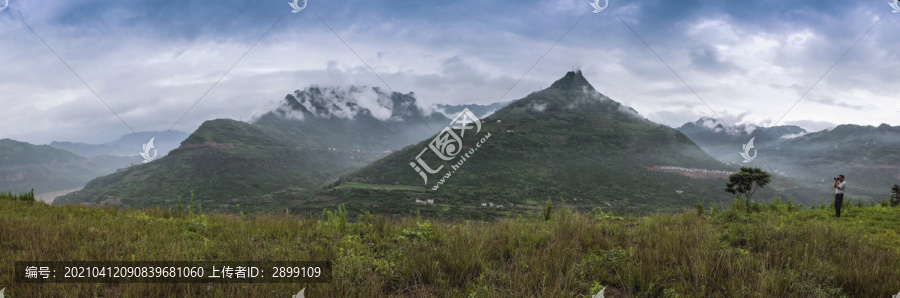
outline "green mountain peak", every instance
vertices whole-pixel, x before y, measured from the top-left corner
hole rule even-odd
[[[593,87],[583,75],[579,69],[578,71],[571,71],[567,73],[564,77],[558,80],[551,85],[549,89],[576,90],[583,90],[583,86],[589,88],[588,90],[595,90]]]
[[[337,199],[349,209],[391,213],[420,212],[424,215],[465,219],[488,218],[501,214],[515,214],[537,209],[548,199],[588,211],[598,207],[618,206],[620,214],[637,214],[642,212],[679,209],[701,201],[716,201],[728,197],[718,193],[730,168],[710,157],[680,132],[640,117],[637,112],[597,92],[580,72],[569,72],[550,87],[516,100],[484,120],[479,132],[460,135],[454,140],[449,132],[444,135],[439,134],[397,151],[353,173],[346,175],[317,194],[317,199],[297,204],[302,211]],[[465,149],[453,154],[457,148]]]
[[[493,115],[496,117],[511,117],[518,118],[529,114],[533,116],[541,115],[547,117],[561,116],[566,117],[576,114],[589,117],[613,112],[617,112],[624,115],[637,116],[637,111],[625,106],[598,92],[583,75],[581,71],[572,71],[556,81],[548,88],[532,93],[525,97],[515,101]]]

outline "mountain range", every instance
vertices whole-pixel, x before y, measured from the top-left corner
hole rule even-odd
[[[34,189],[36,193],[52,192],[82,187],[85,183],[97,177],[108,174],[134,163],[140,163],[141,158],[136,156],[123,156],[101,155],[89,158],[76,155],[70,152],[45,145],[36,145],[3,138],[0,142],[0,191],[7,192],[22,192]]]
[[[435,110],[418,106],[414,93],[387,92],[376,87],[326,87],[314,85],[287,95],[277,107],[248,123],[224,119],[207,121],[167,155],[150,163],[137,165],[91,181],[82,190],[57,199],[58,204],[97,202],[114,198],[134,207],[173,206],[192,195],[208,210],[271,210],[287,208],[295,212],[315,212],[342,204],[351,210],[398,214],[417,213],[443,217],[486,218],[538,210],[548,199],[580,210],[615,209],[620,215],[679,210],[699,202],[716,205],[734,198],[722,190],[728,175],[742,166],[759,166],[773,173],[773,182],[759,193],[760,198],[778,196],[809,204],[828,198],[830,189],[821,176],[837,164],[844,167],[844,174],[866,179],[872,173],[896,175],[894,168],[880,166],[897,163],[888,150],[900,129],[884,125],[877,127],[840,126],[830,131],[810,133],[798,126],[760,127],[727,127],[705,118],[676,129],[647,120],[634,110],[596,91],[580,72],[570,72],[549,87],[515,101],[490,105],[437,106]],[[890,178],[874,178],[854,185],[856,198],[872,198]],[[739,149],[753,137],[759,157],[749,164],[741,163]],[[872,143],[863,154],[850,152]],[[795,170],[812,166],[802,176]],[[827,163],[841,157],[840,163]]]
[[[64,142],[54,141],[49,144],[49,146],[59,149],[68,151],[77,155],[88,158],[101,155],[136,156],[142,151],[142,146],[147,143],[152,138],[154,138],[154,146],[158,156],[166,155],[170,151],[178,147],[182,141],[187,138],[190,134],[180,131],[174,131],[158,132],[148,131],[142,132],[131,133],[121,137],[117,140],[101,144],[89,144],[78,142]]]
[[[176,205],[179,197],[185,202],[193,191],[196,200],[209,210],[237,210],[237,205],[254,210],[268,210],[291,207],[340,175],[352,171],[405,146],[433,134],[438,127],[450,119],[437,112],[429,112],[418,106],[413,93],[387,92],[376,87],[333,87],[311,86],[287,95],[277,107],[248,123],[224,119],[211,120],[204,123],[175,149],[160,159],[91,181],[82,190],[57,199],[57,204],[97,202],[110,198],[120,199],[124,204],[137,207]]]
[[[614,208],[618,213],[631,214],[680,209],[698,202],[716,203],[732,197],[722,191],[727,174],[737,169],[711,157],[679,131],[647,120],[631,109],[596,91],[580,72],[570,72],[549,87],[513,102],[485,118],[474,121],[474,115],[461,115],[445,125],[443,132],[394,153],[351,174],[345,175],[299,207],[313,208],[336,203],[346,204],[349,209],[398,214],[415,212],[443,217],[488,218],[500,215],[520,213],[541,208],[547,199],[579,209]]]
[[[713,119],[703,118],[695,122],[685,124],[678,129],[699,145],[713,157],[731,164],[759,167],[787,178],[808,189],[807,193],[817,201],[830,198],[834,177],[844,173],[850,187],[846,196],[867,201],[889,199],[891,186],[900,180],[900,155],[897,150],[900,145],[900,127],[883,124],[876,126],[843,125],[816,132],[810,132],[796,126],[755,127],[751,129],[727,128]],[[745,163],[741,153],[744,147],[752,138],[754,147],[749,153],[756,157]]]

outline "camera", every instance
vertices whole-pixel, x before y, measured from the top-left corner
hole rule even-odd
[[[838,181],[839,179],[839,177],[834,177],[834,179],[833,177],[834,181]]]

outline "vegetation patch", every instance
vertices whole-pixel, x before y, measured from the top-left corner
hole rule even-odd
[[[84,296],[93,297],[156,297],[291,296],[304,287],[310,297],[589,297],[605,287],[606,297],[887,297],[900,290],[900,245],[896,228],[900,223],[900,206],[847,203],[840,219],[834,217],[834,210],[826,205],[805,207],[776,198],[769,203],[736,200],[727,209],[707,208],[701,204],[677,214],[657,214],[641,217],[621,217],[597,208],[585,214],[547,201],[539,211],[488,221],[464,221],[350,212],[342,207],[312,215],[206,213],[188,203],[180,209],[127,209],[56,206],[0,199],[0,272],[12,272],[14,261],[45,260],[157,260],[180,261],[203,260],[330,260],[334,263],[332,284],[15,284],[12,274],[0,274],[0,285],[6,286],[6,297]]]

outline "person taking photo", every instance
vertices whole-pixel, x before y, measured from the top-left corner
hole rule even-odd
[[[846,185],[844,175],[840,174],[835,180],[834,186],[835,190],[835,202],[836,217],[840,217],[843,200],[844,196],[844,192]]]

